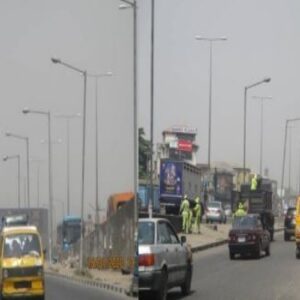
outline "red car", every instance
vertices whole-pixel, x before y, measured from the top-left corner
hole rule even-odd
[[[261,256],[261,252],[264,251],[267,257],[270,255],[270,242],[271,240],[269,231],[263,227],[260,216],[257,214],[249,214],[242,217],[235,217],[233,221],[232,228],[229,233],[228,245],[229,247],[229,255],[230,259],[234,259],[236,254],[240,254],[242,256],[250,254],[258,258]]]

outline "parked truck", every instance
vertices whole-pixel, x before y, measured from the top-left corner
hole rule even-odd
[[[274,215],[272,209],[273,199],[272,184],[270,180],[266,179],[262,179],[260,184],[258,185],[256,190],[251,190],[249,184],[243,184],[241,187],[240,197],[240,201],[245,204],[248,213],[260,214],[262,222],[266,229],[270,232],[271,240],[273,240],[274,230]]]
[[[195,197],[200,195],[201,179],[201,172],[199,168],[186,162],[167,159],[162,159],[160,166],[160,205],[164,206],[166,214],[178,214],[179,212],[181,201],[184,195],[187,195],[188,199],[192,202]]]
[[[28,224],[36,226],[41,236],[43,247],[48,250],[49,239],[48,228],[48,209],[44,208],[22,208],[18,209],[12,208],[0,208],[0,220],[4,220],[6,216],[26,215],[28,219]]]

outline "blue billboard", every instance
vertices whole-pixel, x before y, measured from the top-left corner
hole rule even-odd
[[[183,187],[182,179],[183,169],[183,164],[182,162],[170,161],[161,161],[160,172],[160,196],[162,197],[175,196],[182,197]]]

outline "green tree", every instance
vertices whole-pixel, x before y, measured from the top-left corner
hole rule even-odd
[[[145,138],[145,132],[143,128],[139,128],[139,178],[142,179],[146,179],[147,175],[147,168],[150,158],[150,141]]]

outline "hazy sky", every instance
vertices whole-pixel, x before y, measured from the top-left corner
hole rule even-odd
[[[272,82],[248,90],[247,131],[247,165],[255,171],[259,171],[260,104],[258,100],[253,100],[252,96],[272,96],[274,99],[265,104],[264,124],[265,128],[264,157],[264,167],[268,167],[272,178],[279,180],[281,175],[284,129],[286,118],[300,117],[299,71],[300,67],[300,2],[296,0],[226,0],[164,0],[156,1],[155,16],[155,142],[161,142],[161,134],[162,130],[175,124],[183,124],[198,128],[197,140],[200,146],[198,157],[199,162],[207,162],[208,118],[209,57],[209,43],[193,39],[195,35],[210,37],[227,36],[228,41],[214,43],[213,48],[213,103],[212,126],[212,161],[225,161],[242,166],[243,136],[243,111],[244,87],[260,80],[267,76],[272,78]],[[149,137],[149,102],[149,80],[150,12],[150,1],[139,0],[139,99],[140,125],[144,126]],[[300,145],[299,130],[294,129],[293,134],[292,173],[292,182],[294,186],[298,179],[299,169]]]
[[[113,72],[113,77],[99,79],[99,156],[100,178],[99,183],[101,208],[105,208],[108,195],[112,193],[131,190],[133,185],[132,98],[132,64],[132,10],[119,10],[120,0],[53,0],[49,1],[27,0],[1,0],[0,5],[0,99],[1,103],[0,118],[1,135],[0,142],[0,155],[22,154],[22,177],[26,175],[25,160],[25,142],[4,136],[4,131],[10,131],[17,134],[28,135],[30,139],[30,156],[35,159],[41,159],[41,191],[40,202],[45,205],[48,201],[47,144],[41,144],[39,140],[47,138],[47,124],[45,116],[31,114],[26,116],[21,113],[24,107],[40,110],[49,110],[53,113],[82,113],[83,100],[83,76],[60,65],[51,64],[50,57],[55,56],[91,73]],[[95,165],[94,80],[89,79],[87,90],[87,153],[85,198],[86,212],[93,212],[90,205],[95,206]],[[53,139],[62,138],[62,144],[53,144],[54,184],[54,199],[66,201],[66,122],[53,117]],[[71,123],[71,193],[72,213],[79,213],[81,168],[82,119],[73,119]],[[16,162],[12,161],[4,162],[0,161],[0,175],[1,187],[0,191],[1,207],[15,206],[17,202]],[[37,196],[37,163],[32,162],[31,167],[31,203],[36,206]],[[57,216],[61,216],[62,212],[61,204],[55,203]],[[24,200],[24,182],[22,188],[22,204]]]

